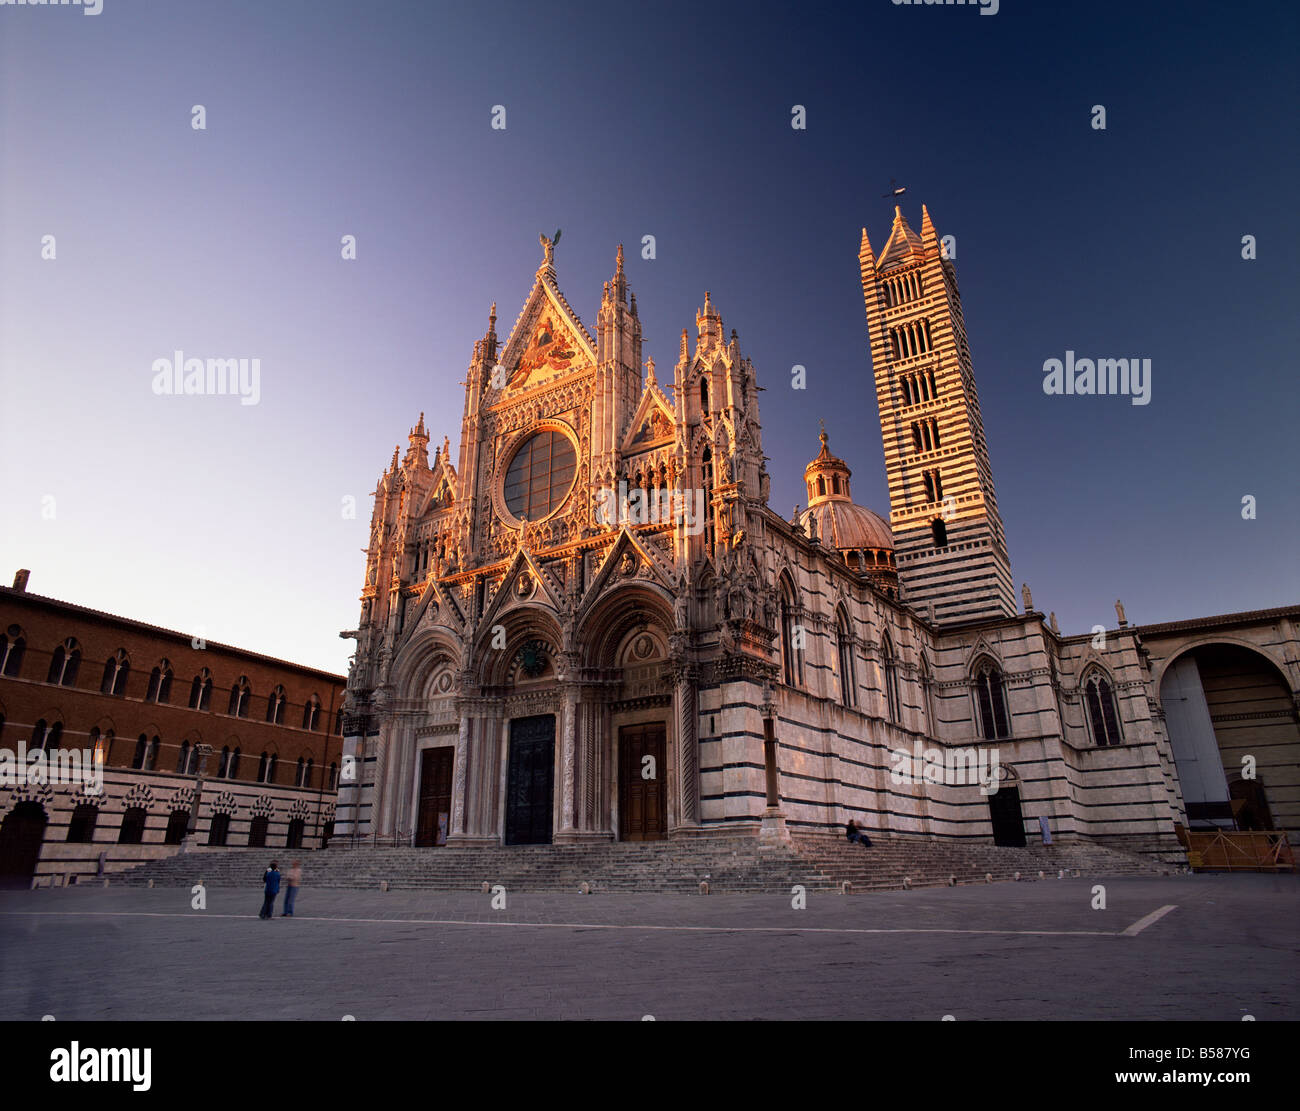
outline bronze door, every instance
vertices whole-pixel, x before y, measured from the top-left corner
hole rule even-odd
[[[452,770],[454,749],[448,745],[424,750],[422,756],[417,827],[415,845],[424,847],[444,845],[449,827],[452,791]]]
[[[661,722],[621,727],[619,734],[620,788],[619,796],[621,839],[625,841],[647,841],[664,839],[666,835],[666,724]]]
[[[507,844],[548,844],[552,842],[555,720],[552,714],[510,720],[510,729],[505,840]]]

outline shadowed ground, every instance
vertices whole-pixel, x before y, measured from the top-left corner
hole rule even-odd
[[[295,919],[257,920],[260,891],[208,890],[206,911],[193,911],[187,889],[54,889],[0,894],[0,1019],[340,1019],[347,1013],[358,1019],[770,1019],[1117,1019],[1281,1020],[1300,1016],[1300,877],[1196,875],[1165,878],[1109,878],[1106,910],[1091,909],[1093,881],[1064,880],[852,896],[809,894],[806,909],[793,910],[790,892],[740,896],[509,894],[505,910],[493,910],[488,894],[302,890]]]

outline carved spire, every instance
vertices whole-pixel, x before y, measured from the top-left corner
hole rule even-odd
[[[652,387],[657,384],[655,374],[655,364],[653,358],[646,360],[647,382],[647,387]]]
[[[937,242],[937,235],[932,221],[926,205],[922,204],[922,225],[921,232],[922,240],[927,246]]]

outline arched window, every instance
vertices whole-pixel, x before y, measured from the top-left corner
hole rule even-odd
[[[199,773],[201,754],[198,743],[194,743],[190,748],[188,761],[186,770],[187,774],[196,775]]]
[[[342,737],[344,728],[344,715],[342,707],[339,707],[336,712],[334,727],[334,733]]]
[[[817,490],[818,496],[824,496],[826,492],[824,477],[822,476],[818,476],[817,481]]]
[[[70,687],[75,685],[81,657],[81,650],[75,638],[69,638],[55,649],[46,681],[53,684]]]
[[[266,782],[266,774],[268,766],[269,757],[267,752],[263,751],[260,756],[257,777],[257,782],[262,783]]]
[[[225,778],[228,776],[230,755],[230,750],[228,746],[223,746],[220,756],[217,773],[217,778]]]
[[[112,745],[115,734],[111,729],[100,736],[98,729],[94,730],[95,735],[92,739],[92,759],[98,762],[101,767],[109,764],[112,751]]]
[[[854,707],[856,703],[856,679],[852,638],[849,620],[842,607],[837,611],[836,631],[841,701],[847,707]]]
[[[1117,745],[1123,743],[1113,686],[1100,672],[1093,672],[1084,683],[1084,698],[1090,731],[1094,745],[1100,746]]]
[[[314,760],[310,756],[306,761],[303,778],[302,786],[310,788],[312,784],[312,779],[314,767]]]
[[[147,750],[144,770],[156,770],[160,748],[160,739],[156,734],[150,742]]]
[[[796,622],[796,605],[793,590],[787,579],[783,579],[781,588],[780,613],[784,674],[784,681],[790,686],[801,686],[803,681],[803,668],[804,628]]]
[[[283,714],[286,701],[286,696],[283,686],[278,685],[271,693],[268,699],[266,715],[266,722],[278,725],[283,723]]]
[[[326,789],[332,791],[336,789],[337,783],[337,765],[334,761],[330,763],[328,771],[328,779]]]
[[[188,830],[190,811],[185,809],[175,809],[170,812],[166,829],[164,844],[177,845],[182,843]]]
[[[320,701],[318,696],[313,694],[308,700],[304,707],[302,729],[311,731],[315,729],[320,707]]]
[[[974,674],[975,695],[978,708],[982,735],[987,740],[1010,737],[1009,719],[1004,680],[1001,672],[992,661],[985,659],[978,665]]]
[[[304,757],[299,757],[297,761],[295,780],[295,786],[300,787],[304,786]]]
[[[232,687],[230,697],[228,712],[230,716],[246,717],[251,699],[251,690],[247,678],[242,675]]]
[[[139,736],[132,764],[133,769],[139,770],[144,768],[148,749],[148,742],[146,734],[141,733]]]
[[[130,669],[129,658],[124,649],[120,649],[106,661],[103,678],[101,685],[101,693],[116,696],[124,696]]]
[[[133,807],[126,810],[123,817],[118,840],[120,844],[143,844],[143,836],[147,819],[147,813],[145,809],[140,807]]]
[[[887,719],[892,722],[900,722],[900,707],[901,703],[897,671],[897,662],[891,638],[886,632],[882,637],[881,643]]]
[[[276,780],[276,776],[278,760],[278,754],[271,754],[268,767],[267,782],[273,784]]]
[[[8,629],[6,635],[0,639],[0,674],[9,677],[15,677],[19,675],[24,654],[26,642],[19,625],[10,625]]]
[[[171,686],[173,677],[173,672],[168,660],[163,659],[151,672],[146,698],[148,702],[166,703],[170,701]]]
[[[98,806],[82,803],[75,808],[70,821],[68,830],[67,841],[74,843],[93,843],[98,814]]]
[[[234,779],[238,778],[241,753],[241,749],[236,746],[232,754],[228,770],[227,778]]]
[[[228,836],[230,817],[226,812],[212,815],[210,824],[209,837],[207,842],[208,846],[225,846]]]
[[[700,398],[702,411],[706,414],[709,412],[709,393],[707,376],[702,375],[700,383]]]
[[[213,683],[211,675],[206,667],[193,679],[190,696],[189,709],[208,710]]]
[[[187,740],[182,742],[178,755],[178,759],[176,768],[176,772],[180,774],[185,774],[189,763],[190,753],[190,742]]]
[[[259,815],[252,818],[249,831],[248,847],[265,847],[266,839],[270,820],[264,815]]]

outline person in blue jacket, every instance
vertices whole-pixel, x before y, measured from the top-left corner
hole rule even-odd
[[[259,917],[268,920],[274,916],[274,906],[276,897],[279,892],[281,876],[277,868],[277,861],[273,860],[263,877],[265,894],[264,901]]]

